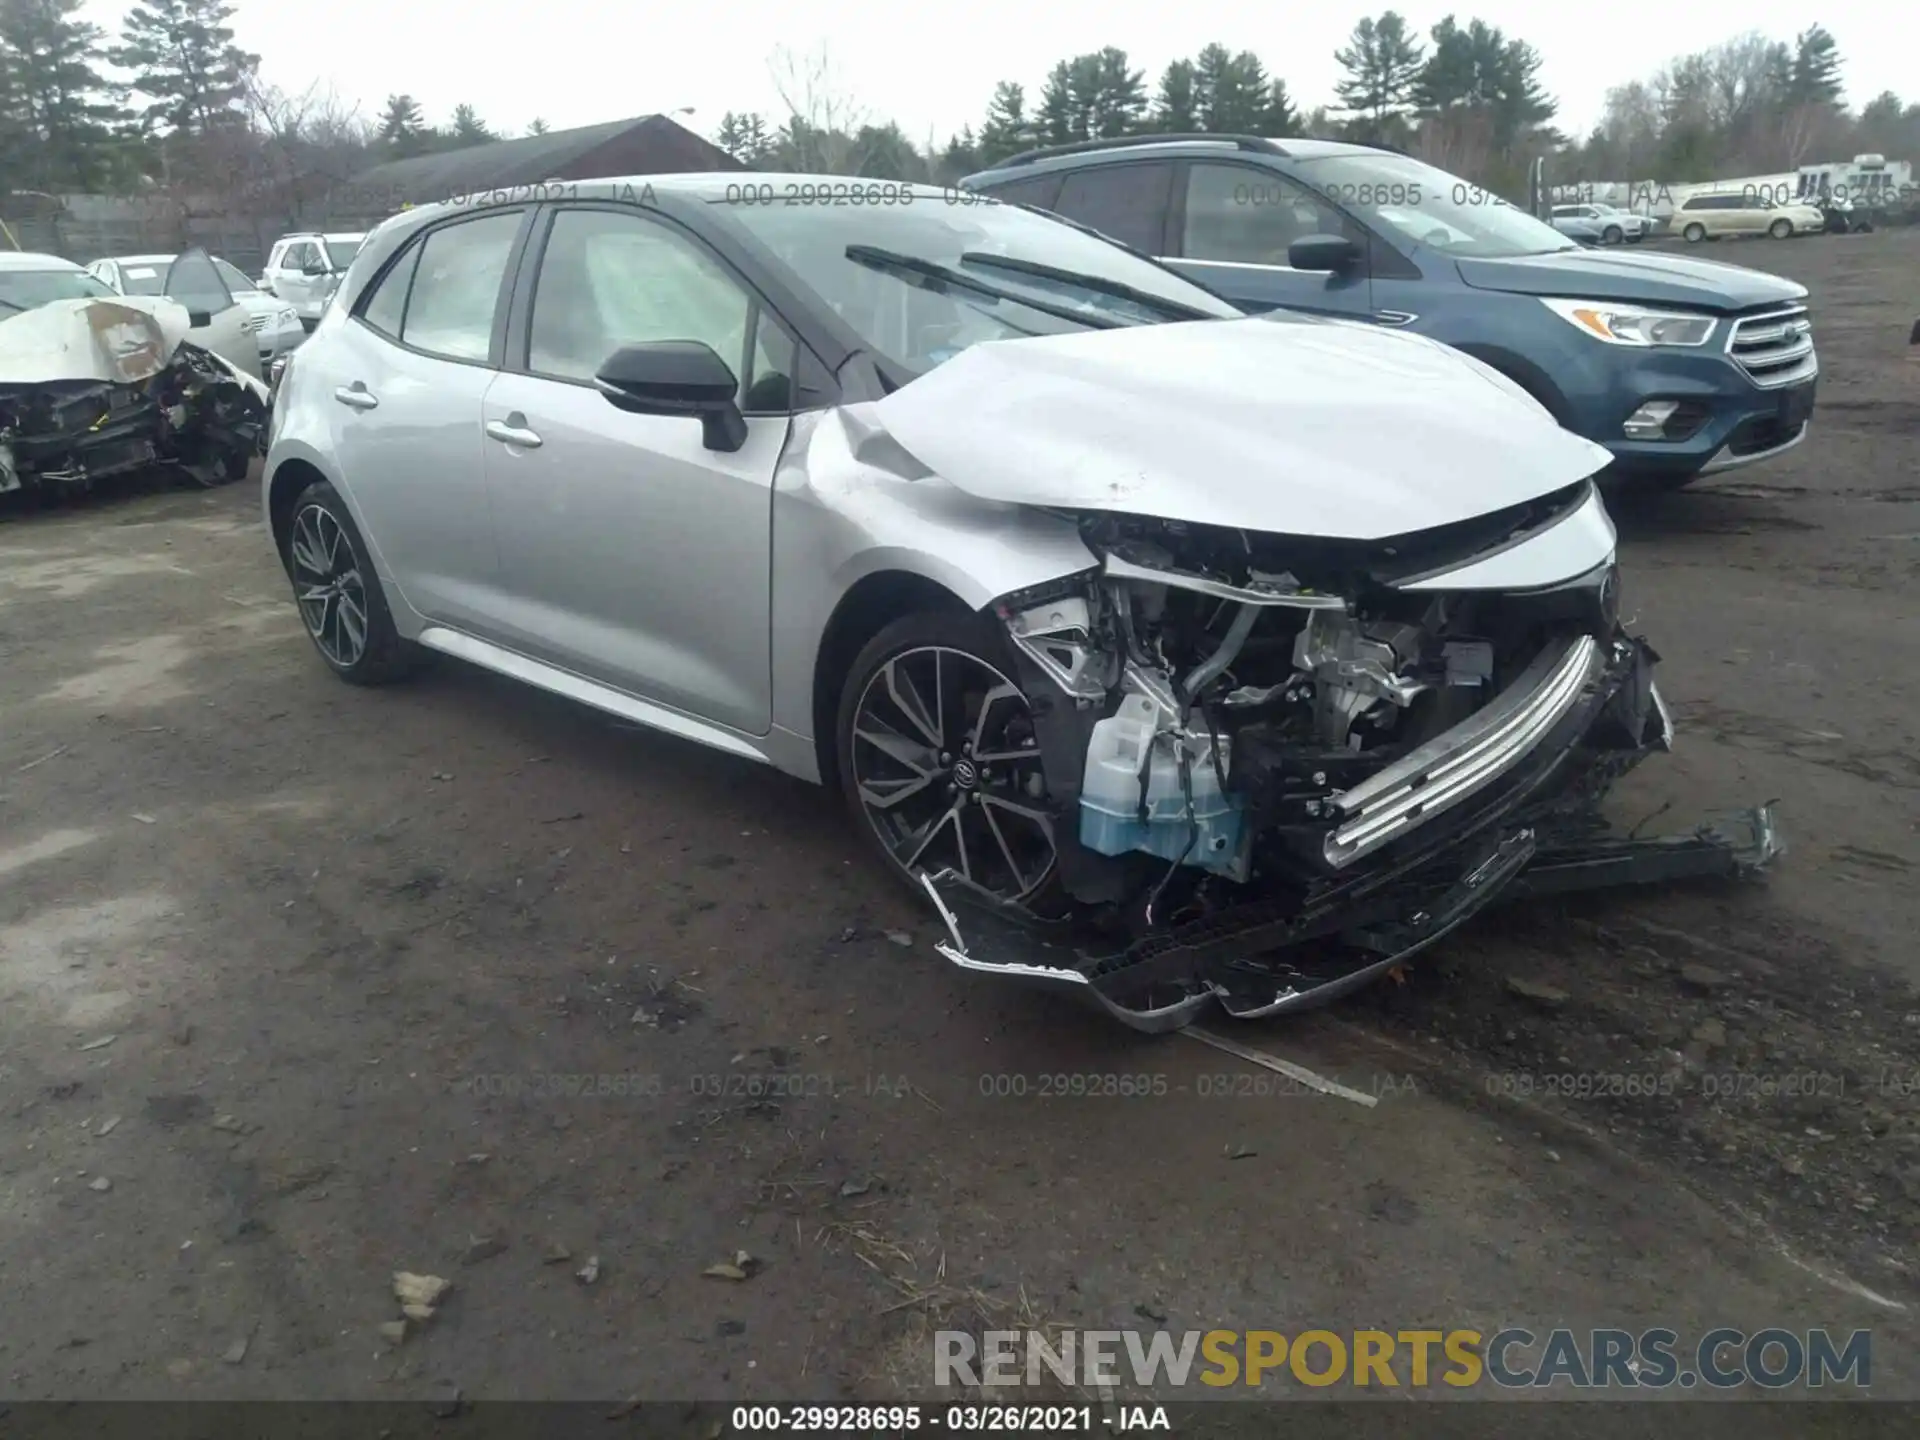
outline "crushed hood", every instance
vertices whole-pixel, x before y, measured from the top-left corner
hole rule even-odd
[[[0,320],[0,384],[34,384],[75,380],[137,385],[165,368],[192,325],[185,307],[157,296],[57,300]]]
[[[874,416],[900,446],[955,487],[982,500],[1077,510],[1104,510],[1274,533],[1370,540],[1435,527],[1525,502],[1595,473],[1612,458],[1605,449],[1560,429],[1538,404],[1475,360],[1421,337],[1358,325],[1285,325],[1256,319],[1165,324],[977,344],[871,406]]]

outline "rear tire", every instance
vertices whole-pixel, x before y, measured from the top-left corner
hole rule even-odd
[[[1770,237],[1776,240],[1783,240],[1789,238],[1793,232],[1793,225],[1789,220],[1782,218],[1773,222],[1769,227],[1768,233]]]
[[[841,788],[856,824],[893,876],[925,899],[918,875],[951,868],[1004,900],[1041,913],[1057,894],[1056,854],[1037,737],[1006,636],[988,616],[923,611],[890,623],[861,650],[849,670],[836,713],[835,742]]]
[[[425,653],[398,634],[368,551],[342,498],[328,482],[316,481],[301,492],[294,504],[285,561],[303,623],[320,656],[340,678],[357,685],[380,685],[400,680],[419,668]]]
[[[1687,225],[1682,232],[1683,239],[1690,244],[1699,243],[1706,238],[1706,230],[1698,221]]]

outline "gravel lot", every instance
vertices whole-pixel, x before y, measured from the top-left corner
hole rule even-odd
[[[928,920],[883,881],[825,793],[448,664],[389,693],[341,686],[310,651],[257,517],[257,488],[119,495],[0,519],[0,1396],[209,1397],[883,1398],[929,1384],[931,1327],[1025,1321],[1112,1328],[1591,1325],[1874,1327],[1874,1392],[1920,1396],[1913,1349],[1920,1272],[1920,360],[1905,343],[1920,306],[1920,231],[1714,248],[1810,285],[1825,376],[1812,439],[1787,459],[1621,508],[1628,604],[1661,651],[1680,744],[1622,788],[1623,815],[1690,814],[1776,798],[1791,850],[1766,886],[1592,897],[1483,919],[1410,977],[1321,1015],[1224,1031],[1377,1097],[1374,1107],[1304,1091],[1189,1037],[1141,1038],[1068,1008],[967,983],[931,954]],[[435,1317],[396,1341],[395,1269],[453,1281]],[[702,1275],[745,1250],[745,1280]]]

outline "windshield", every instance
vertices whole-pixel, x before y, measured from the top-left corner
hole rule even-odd
[[[122,292],[130,295],[159,296],[164,293],[165,274],[172,257],[119,262],[119,270]]]
[[[363,242],[363,238],[335,238],[331,237],[324,240],[333,270],[344,271],[358,252]]]
[[[0,304],[12,310],[26,310],[58,300],[78,298],[113,297],[115,291],[85,271],[60,269],[30,270],[0,270]]]
[[[1494,194],[1413,158],[1389,153],[1339,154],[1297,161],[1300,179],[1397,238],[1465,258],[1499,258],[1573,250],[1579,248],[1549,225]]]
[[[1199,317],[1240,318],[1244,312],[1211,292],[1093,235],[1033,212],[968,193],[900,186],[901,203],[866,206],[744,204],[733,198],[711,202],[819,294],[873,351],[907,369],[924,372],[978,342]]]

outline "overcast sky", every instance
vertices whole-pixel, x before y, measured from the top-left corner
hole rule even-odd
[[[444,123],[456,103],[471,103],[493,128],[518,134],[537,116],[556,129],[694,106],[680,121],[710,135],[727,109],[785,116],[775,78],[781,47],[803,62],[826,54],[838,93],[872,121],[895,119],[917,143],[980,121],[996,81],[1020,81],[1032,100],[1054,61],[1111,43],[1126,50],[1152,87],[1164,65],[1214,42],[1256,52],[1305,109],[1331,101],[1339,70],[1333,56],[1361,15],[1380,11],[1359,4],[1291,7],[1234,0],[972,0],[964,5],[910,0],[696,0],[691,3],[620,4],[605,0],[237,0],[233,23],[239,43],[262,56],[266,77],[294,92],[318,78],[373,117],[388,93],[411,92],[433,123]],[[1414,0],[1397,8],[1422,35],[1440,17],[1479,18],[1533,44],[1544,56],[1541,80],[1561,104],[1557,125],[1581,135],[1597,120],[1608,87],[1649,73],[1670,59],[1754,29],[1784,41],[1817,22],[1838,38],[1848,101],[1856,106],[1887,88],[1920,102],[1911,0],[1556,0],[1491,0],[1455,5]],[[122,0],[93,0],[88,16],[114,33],[129,5]]]

